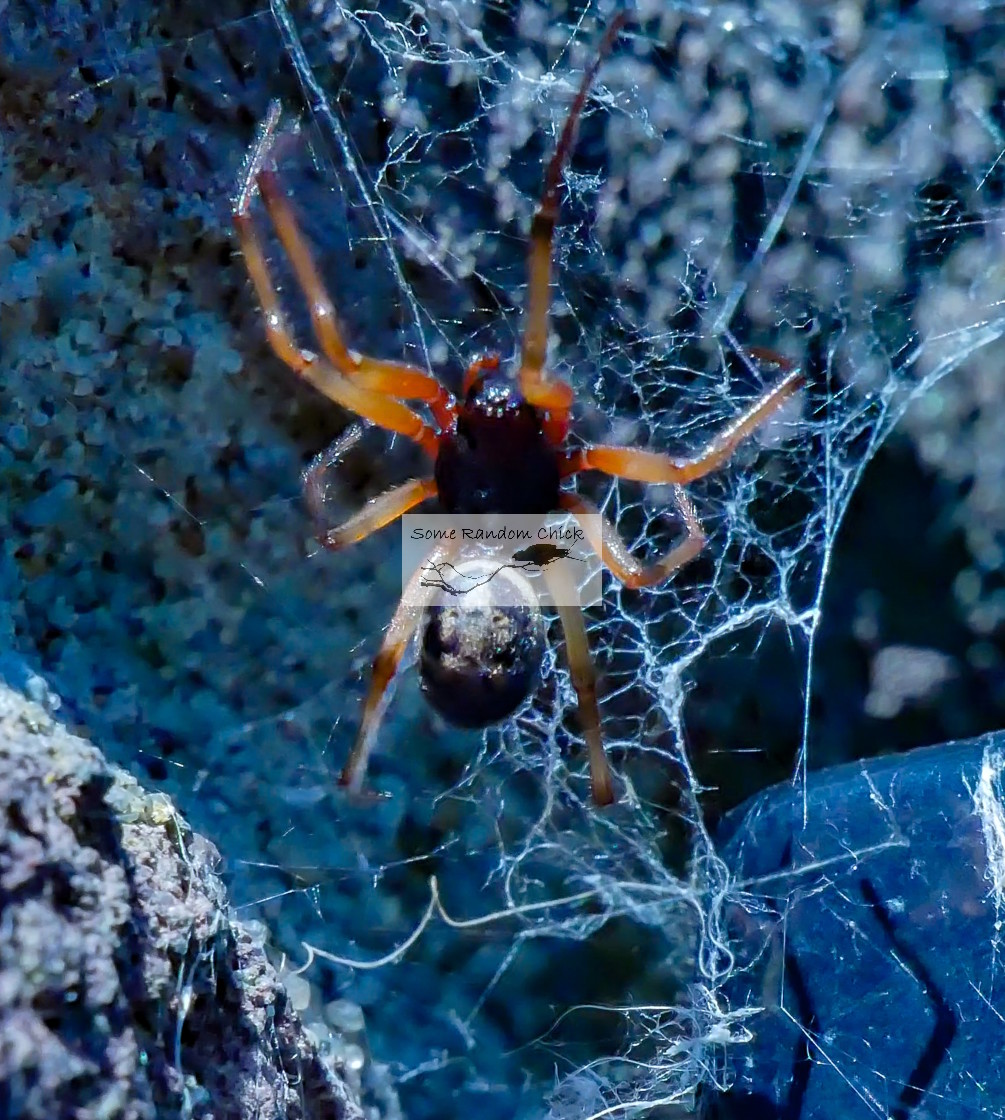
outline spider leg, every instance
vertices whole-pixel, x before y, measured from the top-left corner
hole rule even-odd
[[[420,622],[422,614],[437,591],[436,586],[423,586],[423,576],[430,565],[440,564],[455,556],[458,546],[455,542],[442,542],[434,547],[410,579],[389,625],[381,646],[373,662],[371,681],[365,703],[360,727],[353,747],[339,778],[339,784],[356,791],[361,787],[377,730],[386,705],[387,693],[407,646]]]
[[[533,217],[531,228],[524,335],[519,376],[520,392],[529,403],[539,409],[559,412],[568,411],[573,401],[573,390],[565,382],[547,379],[544,372],[548,337],[552,246],[560,205],[559,190],[563,170],[574,146],[578,122],[586,101],[589,89],[600,65],[626,21],[626,14],[622,11],[609,25],[592,64],[585,72],[546,172],[541,199]]]
[[[359,441],[363,435],[363,426],[357,422],[347,426],[328,447],[316,455],[301,475],[301,483],[304,495],[305,503],[316,524],[320,526],[324,522],[327,481],[332,470]]]
[[[234,222],[240,239],[246,266],[265,316],[266,334],[273,352],[297,374],[339,405],[384,428],[403,435],[420,444],[433,459],[438,449],[438,435],[418,415],[401,403],[355,383],[317,355],[298,347],[293,339],[268,272],[261,246],[248,213],[237,210],[234,214]]]
[[[760,397],[744,412],[715,435],[699,455],[691,459],[679,460],[662,453],[633,448],[602,445],[588,446],[568,453],[560,469],[563,478],[586,469],[596,469],[617,477],[647,483],[684,484],[703,477],[722,466],[730,458],[738,444],[769,418],[804,382],[802,374],[794,370]]]
[[[657,585],[667,579],[679,568],[688,563],[698,555],[704,546],[706,538],[690,500],[682,488],[674,486],[674,498],[685,524],[687,537],[659,560],[651,564],[644,564],[632,555],[612,524],[600,514],[596,506],[578,495],[565,493],[560,496],[560,508],[574,514],[591,546],[619,582],[627,588],[635,589]]]
[[[338,526],[330,529],[325,527],[325,501],[328,476],[345,455],[362,438],[363,430],[359,423],[354,423],[342,432],[330,446],[316,456],[302,473],[301,480],[306,504],[318,528],[316,536],[321,546],[334,550],[356,543],[377,530],[392,522],[437,492],[434,479],[412,480],[369,500],[364,507]]]
[[[453,427],[458,411],[456,401],[452,394],[433,377],[408,364],[364,356],[358,356],[358,368],[349,374],[355,382],[365,388],[397,399],[419,401],[426,404],[441,431],[446,431]]]
[[[542,426],[545,437],[555,448],[561,448],[567,438],[571,424],[571,418],[568,410],[556,410],[544,413]]]
[[[322,546],[331,550],[337,550],[358,542],[396,520],[422,502],[437,495],[436,483],[432,478],[424,479],[414,479],[391,489],[367,501],[364,506],[336,527],[327,529],[319,528],[316,538]],[[316,515],[321,511],[314,503],[322,484],[317,479],[307,477],[318,468],[318,460],[305,472],[305,492],[314,496],[307,501]],[[328,465],[322,462],[319,469],[324,472]]]
[[[596,676],[590,652],[581,606],[574,602],[575,588],[560,564],[551,564],[544,567],[543,574],[555,603],[565,636],[570,673],[577,696],[580,721],[588,747],[593,801],[599,806],[611,804],[614,800],[613,777],[603,744],[596,688]]]
[[[262,167],[274,142],[279,118],[279,106],[274,102],[247,165],[245,181],[235,203],[233,217],[248,271],[265,316],[267,337],[275,354],[298,374],[335,402],[378,425],[416,441],[434,458],[439,445],[436,432],[422,421],[421,417],[394,398],[415,399],[427,403],[441,429],[451,426],[456,410],[452,395],[433,378],[408,365],[360,357],[347,349],[338,331],[333,308],[273,172]],[[301,285],[310,300],[312,319],[327,362],[296,345],[284,315],[249,211],[255,190],[260,188],[264,202]]]
[[[327,293],[308,247],[300,231],[275,171],[263,167],[258,171],[257,183],[261,196],[300,285],[308,297],[312,322],[323,352],[336,369],[365,388],[401,399],[418,400],[427,403],[441,427],[449,426],[455,413],[452,394],[433,377],[406,363],[385,361],[358,354],[347,347],[340,332],[334,307]]]
[[[462,385],[462,393],[464,397],[484,375],[485,371],[496,372],[500,366],[500,357],[498,353],[488,353],[476,358],[470,365],[465,373]]]

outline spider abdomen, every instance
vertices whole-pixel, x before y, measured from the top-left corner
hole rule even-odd
[[[518,710],[538,684],[545,647],[544,628],[537,595],[527,577],[510,568],[499,568],[497,561],[483,558],[460,565],[469,577],[479,574],[490,578],[491,582],[471,591],[459,602],[446,595],[429,607],[423,616],[420,661],[422,691],[430,705],[453,725],[469,728],[484,728],[504,720]]]
[[[557,508],[560,478],[556,449],[544,435],[541,413],[522,398],[508,380],[493,377],[474,384],[459,408],[455,430],[442,436],[435,466],[435,479],[441,504],[448,514],[543,514]]]

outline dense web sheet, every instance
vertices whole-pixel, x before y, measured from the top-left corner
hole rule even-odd
[[[339,556],[312,553],[310,525],[296,498],[298,468],[343,422],[272,360],[239,262],[227,273],[228,205],[255,124],[279,95],[290,120],[279,166],[354,347],[432,369],[455,389],[470,357],[494,348],[511,360],[520,334],[527,229],[557,132],[610,9],[556,4],[288,5],[277,0],[270,11],[240,12],[177,42],[174,56],[107,35],[82,72],[62,71],[55,96],[88,124],[129,79],[156,90],[147,116],[115,131],[117,159],[140,159],[150,194],[126,193],[108,222],[122,242],[105,262],[100,231],[80,248],[126,326],[64,323],[60,344],[38,357],[14,312],[10,335],[22,412],[10,452],[76,445],[72,425],[88,429],[70,479],[50,478],[20,514],[18,533],[44,536],[58,519],[79,548],[117,557],[111,591],[47,539],[53,565],[26,576],[22,625],[81,720],[144,759],[171,757],[166,783],[235,860],[234,886],[326,1000],[336,992],[364,1004],[376,1056],[394,1060],[411,1116],[438,1115],[438,1093],[512,1116],[524,1069],[532,1081],[519,1107],[535,1114],[553,1076],[555,1120],[692,1103],[697,1086],[728,1077],[723,1057],[751,1038],[756,1016],[724,995],[735,964],[726,922],[737,883],[704,826],[688,698],[701,666],[758,657],[768,635],[794,651],[776,685],[802,708],[792,774],[800,803],[813,756],[813,652],[836,535],[867,464],[906,413],[932,445],[953,440],[961,401],[993,398],[1002,376],[1002,75],[1005,41],[1000,12],[977,5],[836,6],[824,17],[797,4],[642,5],[596,80],[565,186],[556,249],[551,366],[576,387],[580,436],[691,453],[776,376],[765,347],[803,367],[808,389],[692,495],[710,538],[706,553],[663,589],[629,594],[612,582],[588,629],[603,681],[601,714],[622,797],[610,812],[594,809],[557,631],[540,693],[520,716],[482,741],[435,723],[406,672],[381,732],[372,780],[388,797],[359,805],[335,796],[332,781],[353,739],[365,670],[400,589],[393,529]],[[582,485],[641,554],[664,548],[681,534],[665,492],[584,478]],[[332,521],[418,466],[409,450],[372,432],[332,489]],[[57,643],[46,604],[104,600],[116,616]],[[79,214],[78,185],[39,180],[46,193],[12,220],[47,228],[50,212]],[[32,307],[65,281],[31,279],[46,262],[29,257],[7,276],[7,305]],[[274,260],[300,338],[309,346],[307,318],[277,251]],[[147,254],[123,215],[171,228]],[[154,142],[175,100],[192,108],[187,130]],[[43,438],[33,425],[51,398],[61,403]],[[722,751],[775,749],[724,738]],[[385,968],[349,970],[344,960],[385,962]],[[176,264],[198,229],[195,259]]]

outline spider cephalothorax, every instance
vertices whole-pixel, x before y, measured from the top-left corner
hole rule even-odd
[[[546,434],[545,415],[523,399],[515,382],[507,376],[496,373],[477,376],[468,389],[458,409],[454,430],[442,434],[433,473],[443,511],[453,514],[544,514],[558,508],[560,473],[555,447]]]
[[[551,257],[562,175],[594,74],[626,20],[623,13],[613,20],[580,84],[545,174],[543,192],[531,226],[524,334],[515,376],[502,378],[497,357],[477,360],[467,372],[460,402],[431,375],[409,364],[357,354],[343,340],[337,317],[274,170],[266,166],[280,120],[280,108],[274,103],[251,156],[233,215],[248,270],[264,312],[269,343],[283,362],[333,401],[373,423],[415,441],[432,460],[432,477],[413,479],[374,499],[340,526],[319,531],[320,543],[333,550],[352,544],[435,496],[449,513],[542,514],[558,509],[576,516],[591,547],[623,585],[634,589],[661,583],[700,552],[706,538],[682,486],[725,465],[737,445],[769,417],[802,384],[800,374],[791,371],[709,441],[696,457],[680,460],[658,451],[598,444],[565,449],[574,396],[570,386],[546,372]],[[685,538],[654,564],[640,563],[589,502],[561,486],[567,479],[586,469],[644,483],[668,484],[686,532]],[[361,784],[380,719],[384,696],[434,590],[423,584],[417,572],[407,587],[378,652],[357,738],[340,779],[353,788]],[[593,800],[602,805],[614,800],[613,780],[603,747],[594,673],[581,610],[564,595],[555,596],[589,755]],[[320,354],[299,348],[288,329],[250,213],[252,198],[259,192],[309,305]],[[305,493],[320,517],[321,474],[337,460],[343,438],[305,472]],[[449,562],[456,554],[450,545],[435,546],[426,565]],[[465,722],[476,722],[469,706],[464,703]],[[404,402],[418,402],[423,414]]]

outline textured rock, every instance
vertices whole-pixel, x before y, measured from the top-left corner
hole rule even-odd
[[[107,765],[95,747],[63,730],[45,710],[0,685],[0,803],[6,824],[0,836],[0,1115],[44,1120],[107,1118],[314,1118],[357,1118],[363,1114],[338,1069],[322,1061],[253,930],[228,916],[226,892],[214,869],[220,858],[214,846],[189,830],[165,795],[147,795],[129,775]]]

